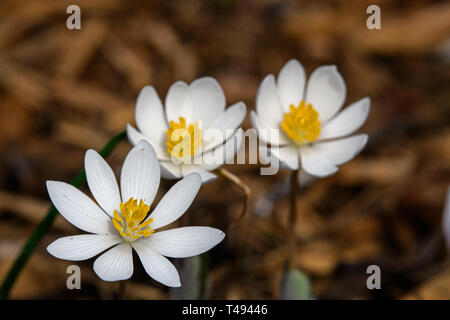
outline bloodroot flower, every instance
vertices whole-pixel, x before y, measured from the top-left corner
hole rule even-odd
[[[115,281],[129,279],[133,273],[132,248],[136,251],[148,275],[163,284],[172,287],[180,287],[180,280],[176,267],[165,257],[182,258],[198,255],[217,245],[224,237],[224,233],[218,229],[207,227],[185,227],[159,231],[158,229],[171,223],[184,214],[194,199],[201,185],[200,176],[195,173],[188,175],[173,186],[150,214],[149,212],[160,182],[160,167],[155,151],[146,141],[140,141],[127,155],[122,168],[120,180],[120,191],[112,170],[103,158],[94,150],[87,150],[85,157],[85,167],[88,185],[98,205],[86,195],[71,185],[63,182],[47,181],[47,189],[52,202],[63,217],[75,226],[91,234],[78,235],[60,238],[47,247],[48,252],[57,258],[73,261],[87,260],[108,249],[95,260],[93,268],[96,274],[105,281]]]
[[[364,134],[349,136],[361,127],[366,120],[370,109],[370,98],[363,98],[340,111],[346,99],[346,84],[335,66],[323,66],[316,69],[311,75],[307,83],[304,69],[297,60],[291,60],[281,69],[276,84],[275,77],[271,74],[265,77],[259,88],[256,99],[256,112],[251,112],[251,119],[253,126],[257,129],[259,138],[273,147],[271,148],[260,146],[260,155],[264,161],[279,160],[280,167],[285,169],[296,170],[301,167],[305,172],[313,176],[322,177],[332,175],[338,170],[338,166],[350,160],[360,152],[367,143],[368,136]],[[279,130],[279,139],[275,140],[270,134],[271,129]]]
[[[127,124],[127,134],[130,142],[135,145],[143,138],[154,147],[160,161],[162,177],[166,179],[178,179],[192,172],[199,173],[204,184],[215,179],[216,175],[210,172],[216,169],[233,157],[240,146],[242,141],[242,130],[237,130],[246,115],[246,108],[244,102],[239,102],[225,109],[226,103],[224,92],[216,80],[210,77],[203,77],[194,81],[189,85],[181,81],[175,82],[168,91],[165,102],[165,110],[158,95],[152,86],[147,86],[142,89],[136,103],[135,118],[138,130]]]

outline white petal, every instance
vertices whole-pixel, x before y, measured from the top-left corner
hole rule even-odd
[[[192,120],[193,106],[189,90],[189,86],[185,82],[177,81],[170,87],[166,97],[166,103],[165,101],[167,120],[168,122],[172,121],[179,122],[179,117],[183,117],[186,119],[187,123],[191,123]]]
[[[166,138],[166,131],[168,127],[166,121],[161,101],[155,89],[151,86],[146,86],[141,90],[136,103],[135,118],[137,126],[144,135],[155,145],[164,145]]]
[[[447,190],[445,205],[444,206],[442,226],[443,228],[444,237],[446,241],[447,247],[450,248],[450,185]]]
[[[265,123],[271,128],[278,128],[283,119],[283,115],[284,113],[280,103],[279,96],[274,76],[271,74],[264,78],[264,79],[261,83],[256,96],[256,110],[258,115],[264,123]]]
[[[363,149],[366,144],[368,140],[368,135],[364,134],[361,134],[336,140],[325,142],[316,143],[313,147],[318,152],[325,157],[332,163],[335,165],[340,165],[354,158]]]
[[[205,129],[209,128],[224,111],[226,102],[224,93],[218,82],[213,77],[203,77],[192,82],[189,87],[193,105],[192,121],[199,121],[202,128]]]
[[[252,110],[250,115],[253,128],[257,130],[258,137],[266,143],[273,145],[286,145],[291,143],[288,137],[278,127],[271,127],[262,122],[258,115]]]
[[[193,173],[196,173],[200,175],[202,184],[206,184],[211,182],[215,180],[217,177],[216,175],[210,172],[204,168],[200,165],[191,164],[183,164],[181,167],[182,172],[183,176],[186,176]]]
[[[208,171],[214,170],[222,165],[227,162],[231,160],[240,148],[242,144],[243,136],[243,129],[238,129],[235,134],[235,135],[228,139],[226,143],[202,155],[203,159],[202,167]]]
[[[306,90],[306,101],[312,104],[315,109],[319,112],[319,120],[323,122],[327,121],[329,119],[342,107],[346,97],[346,85],[341,75],[335,66],[323,66],[316,69],[310,76]]]
[[[215,228],[194,226],[195,227],[184,227],[158,232],[147,238],[143,238],[140,242],[151,248],[163,256],[175,258],[186,258],[201,254],[209,250],[222,241],[225,236],[225,233]]]
[[[133,273],[133,265],[132,250],[131,246],[127,243],[123,243],[114,247],[106,252],[96,259],[94,263],[93,268],[95,272],[102,280],[107,281],[116,281],[129,279]]]
[[[218,129],[224,130],[229,129],[234,130],[241,125],[245,117],[246,113],[246,107],[245,103],[241,102],[237,102],[231,106],[226,109],[217,119],[214,123],[212,127]]]
[[[246,113],[246,105],[242,102],[238,102],[225,110],[217,119],[213,124],[209,130],[215,129],[214,139],[208,141],[204,148],[203,147],[203,152],[207,152],[209,150],[216,147],[220,144],[229,139],[230,137],[241,124],[245,117]],[[204,134],[204,138],[206,137],[207,133],[206,131]]]
[[[303,100],[304,96],[304,90],[306,79],[304,68],[298,60],[292,59],[286,63],[280,72],[278,76],[278,90],[281,103],[284,112],[289,112],[289,106],[292,104],[296,106]]]
[[[335,165],[330,162],[322,153],[312,147],[302,147],[300,150],[301,162],[302,168],[309,174],[313,176],[320,177],[325,177],[333,174],[339,169]]]
[[[79,235],[60,238],[53,242],[47,247],[47,251],[56,258],[73,261],[79,261],[88,259],[121,242],[122,242],[121,237],[110,235],[96,235],[86,234],[84,235]]]
[[[150,205],[154,199],[160,182],[160,168],[156,153],[149,143],[142,139],[128,154],[124,162],[121,173],[121,187],[122,199],[125,203],[132,197],[138,201],[142,199],[147,205]]]
[[[224,146],[225,150],[225,163],[229,164],[239,152],[242,151],[242,145],[244,138],[244,132],[242,128],[240,128],[236,131],[235,135],[228,139]]]
[[[167,151],[166,152],[165,144],[163,145],[150,141],[149,138],[144,135],[138,131],[132,126],[129,124],[127,124],[126,128],[128,140],[129,140],[131,144],[136,145],[140,142],[138,141],[144,140],[151,144],[157,154],[158,158],[158,159],[168,161],[166,160],[170,160],[170,157]]]
[[[46,181],[47,189],[52,203],[65,219],[78,228],[87,232],[101,234],[108,234],[111,226],[111,218],[92,200],[78,189],[71,185],[63,182],[53,181]]]
[[[104,158],[95,151],[91,149],[85,153],[85,168],[88,185],[91,192],[99,205],[112,217],[114,214],[114,210],[118,209],[121,202],[120,192],[115,175],[111,168],[104,159]]]
[[[127,137],[128,139],[131,144],[135,145],[141,140],[145,140],[150,143],[151,143],[149,139],[143,134],[137,130],[131,125],[128,123],[127,122],[126,129],[127,133]]]
[[[160,201],[149,217],[155,219],[151,224],[152,229],[155,229],[166,226],[176,220],[185,213],[195,198],[201,185],[201,180],[199,174],[190,174],[179,181],[168,191]]]
[[[141,238],[132,244],[133,247],[136,251],[146,271],[150,277],[159,282],[167,286],[172,287],[177,287],[181,286],[179,275],[175,267],[169,260],[153,250],[141,242]]]
[[[368,116],[370,109],[370,98],[364,98],[347,107],[342,111],[335,117],[328,122],[324,124],[319,137],[319,140],[323,139],[334,138],[345,136],[354,132],[360,128],[365,122]]]
[[[182,177],[181,166],[173,163],[171,161],[165,162],[167,161],[160,161],[161,173],[162,178],[167,179],[178,179]]]
[[[278,165],[280,169],[297,170],[299,166],[299,156],[297,148],[293,146],[277,147],[268,148],[264,146],[259,146],[259,154],[263,163],[267,164],[271,163],[273,165]]]

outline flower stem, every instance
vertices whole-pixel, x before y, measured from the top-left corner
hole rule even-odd
[[[247,212],[248,202],[251,191],[248,185],[245,184],[240,178],[233,174],[229,171],[223,168],[220,168],[215,170],[215,171],[218,175],[222,176],[237,185],[244,193],[244,202],[243,207],[240,214],[237,217],[231,224],[230,227],[231,228],[237,225],[245,216]]]
[[[298,176],[299,170],[295,170],[291,172],[290,183],[290,206],[288,223],[287,230],[287,238],[289,246],[289,252],[288,267],[293,269],[295,262],[296,246],[296,242],[295,229],[297,217],[297,203],[296,198],[298,187]]]
[[[118,290],[116,298],[118,300],[124,300],[126,297],[126,288],[127,288],[126,284],[127,284],[125,280],[121,281],[119,281],[118,288]]]
[[[51,227],[52,224],[58,213],[55,207],[52,205],[43,219],[34,230],[17,257],[2,283],[0,290],[0,300],[7,299],[10,291],[19,274],[44,235]],[[103,148],[99,153],[101,156],[106,157],[113,151],[117,144],[126,138],[126,132],[123,131],[112,138]],[[86,180],[85,172],[83,168],[71,182],[73,186],[78,187],[82,185]]]

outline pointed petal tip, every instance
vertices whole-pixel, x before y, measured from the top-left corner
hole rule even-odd
[[[57,181],[51,180],[46,180],[46,187],[47,189],[50,188],[55,185]]]
[[[244,112],[245,113],[247,109],[245,102],[241,101],[238,101],[236,104],[239,108],[242,111],[240,112]]]
[[[215,83],[220,86],[218,80],[211,76],[204,76],[199,78],[198,78],[193,81],[190,85],[194,84],[195,83],[199,83],[207,81],[210,81]]]
[[[214,235],[216,243],[215,242],[214,246],[218,244],[225,238],[226,234],[221,230],[217,228],[211,227],[204,227],[202,228],[206,228],[210,230],[210,232],[214,233]]]
[[[263,78],[263,79],[260,85],[261,88],[263,84],[270,81],[276,82],[275,75],[271,73],[267,75]]]
[[[222,231],[218,229],[216,229],[220,231],[219,232],[218,238],[221,239],[217,242],[219,243],[225,238],[226,234]]]
[[[349,137],[349,138],[353,137],[358,142],[359,140],[359,147],[356,151],[355,149],[355,155],[359,154],[363,148],[364,148],[368,141],[369,137],[369,135],[364,133],[365,134],[360,134]]]
[[[360,102],[362,105],[362,109],[363,107],[365,111],[369,111],[371,106],[371,98],[369,97],[365,97],[361,99],[360,100],[355,102],[356,103]]]
[[[147,140],[141,139],[129,152],[122,166],[120,177],[120,189],[123,199],[128,199],[131,197],[138,199],[142,199],[149,202],[152,202],[159,186],[161,172],[160,163],[156,152],[152,145]]]
[[[145,90],[152,90],[153,89],[154,91],[154,87],[151,85],[146,85],[141,89],[140,93],[141,92]]]
[[[329,64],[331,65],[326,65],[322,66],[322,68],[327,69],[334,71],[339,72],[337,65],[333,64]]]
[[[362,144],[363,146],[366,145],[367,141],[368,143],[368,138],[369,138],[368,134],[362,134],[360,135],[364,138],[362,140]]]
[[[86,167],[88,162],[95,160],[93,159],[99,156],[101,157],[98,153],[98,152],[93,149],[89,149],[85,152],[84,161],[84,165],[86,169]]]
[[[143,139],[139,141],[136,145],[137,148],[141,148],[152,149],[153,151],[153,148],[149,142]]]
[[[141,151],[147,151],[151,153],[152,158],[156,159],[156,161],[159,161],[158,158],[157,154],[154,148],[151,144],[151,143],[144,139],[142,139],[132,148],[136,148]]]
[[[289,60],[285,63],[285,64],[283,68],[286,67],[296,67],[300,66],[303,70],[303,67],[301,63],[298,59],[294,58],[293,58]]]
[[[216,180],[217,179],[217,175],[216,175],[212,173],[210,174],[212,175],[204,176],[202,178],[202,185],[210,183]]]
[[[183,177],[182,180],[187,179],[185,180],[189,182],[191,188],[195,188],[199,189],[202,183],[202,178],[200,174],[196,172],[192,172]]]
[[[186,82],[181,80],[178,80],[174,82],[171,86],[177,85],[177,86],[181,85],[182,86],[187,86],[187,83]]]
[[[47,252],[51,255],[57,258],[54,253],[53,250],[54,245],[55,241],[53,242],[46,247]]]
[[[256,104],[260,103],[259,102],[259,100],[263,90],[268,87],[268,83],[272,83],[270,84],[274,87],[276,87],[276,80],[275,75],[271,73],[271,74],[266,75],[261,82],[258,88],[256,95]]]
[[[178,277],[177,281],[176,281],[172,283],[167,283],[166,285],[169,287],[178,288],[176,287],[181,287],[181,282],[179,278]]]
[[[145,85],[140,91],[137,98],[136,103],[136,107],[137,107],[139,102],[143,102],[141,100],[148,94],[155,94],[159,97],[157,93],[155,88],[151,85]]]
[[[299,60],[295,58],[291,58],[291,60],[290,58],[286,64],[298,62],[296,63],[299,63]]]
[[[325,174],[321,174],[321,175],[317,174],[313,174],[309,173],[312,175],[320,178],[324,178],[329,177],[335,174],[339,169],[337,166],[330,171]]]
[[[48,180],[47,179],[46,184],[47,191],[50,197],[51,200],[52,198],[52,197],[57,191],[58,187],[60,187],[66,182],[52,180]]]

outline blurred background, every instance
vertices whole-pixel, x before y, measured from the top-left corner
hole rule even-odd
[[[140,88],[152,84],[163,99],[170,85],[177,80],[191,81],[205,75],[214,76],[224,88],[228,106],[242,99],[251,111],[260,81],[269,73],[277,74],[286,61],[295,57],[302,62],[308,74],[322,64],[336,64],[347,84],[347,105],[367,95],[372,99],[371,114],[361,132],[370,133],[369,143],[362,153],[332,177],[314,181],[301,189],[298,198],[297,240],[298,244],[297,266],[310,276],[314,295],[320,299],[450,299],[450,272],[441,223],[445,195],[450,179],[450,2],[414,0],[356,1],[334,0],[327,1],[235,0],[190,1],[62,0],[3,0],[0,6],[0,280],[4,277],[28,236],[45,214],[50,204],[45,187],[46,179],[70,181],[82,166],[85,151],[89,148],[100,149],[112,135],[123,130],[127,122],[134,123],[134,104]],[[276,299],[287,250],[284,234],[288,209],[288,171],[274,176],[259,176],[258,165],[228,165],[228,169],[243,179],[252,189],[249,214],[209,255],[209,299]],[[12,291],[11,298],[104,299],[113,298],[118,284],[102,282],[92,271],[93,259],[81,263],[82,290],[68,290],[66,285],[68,261],[56,260],[45,251],[46,246],[60,236],[81,233],[59,216],[24,269]],[[202,188],[188,213],[190,224],[214,226],[225,230],[242,207],[242,191],[222,178]],[[140,299],[163,299],[171,297],[169,290],[150,279],[136,258],[135,273],[129,282],[128,297]],[[380,265],[382,290],[368,290],[366,268],[372,264]],[[373,3],[381,7],[381,30],[368,30],[366,8]],[[68,30],[66,9],[71,3],[81,7],[81,30]],[[130,145],[123,141],[108,159],[117,174]],[[164,181],[160,189],[162,195],[173,183]],[[251,127],[248,116],[243,129]]]

